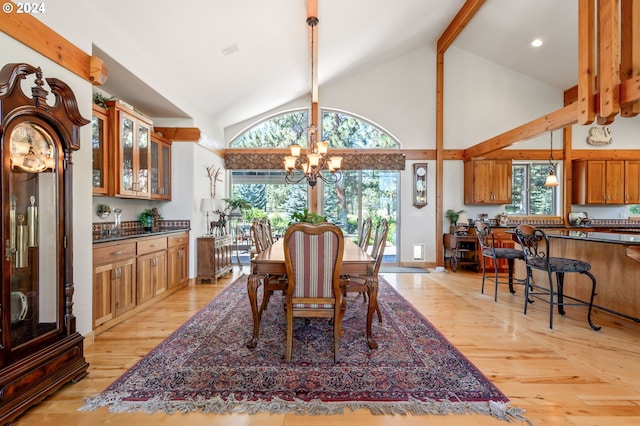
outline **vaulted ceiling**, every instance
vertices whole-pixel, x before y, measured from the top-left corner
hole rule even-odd
[[[310,93],[310,68],[306,20],[306,0],[186,0],[182,2],[111,0],[86,2],[85,6],[90,9],[131,45],[151,67],[161,70],[173,84],[195,104],[223,126],[233,124]],[[319,63],[318,68],[319,85],[338,80],[426,45],[434,45],[465,0],[318,0]],[[470,24],[455,41],[456,46],[564,90],[577,83],[577,2],[550,0],[487,0]],[[188,117],[187,113],[113,58],[111,54],[94,45],[94,54],[104,59],[109,69],[109,78],[102,89],[125,100],[153,117]],[[536,50],[529,45],[536,36],[544,40],[544,45]]]

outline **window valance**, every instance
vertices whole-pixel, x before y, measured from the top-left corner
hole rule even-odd
[[[342,170],[405,170],[405,155],[401,153],[358,151],[341,152],[340,150],[330,150],[332,155],[343,157],[342,166]],[[225,169],[255,170],[278,170],[283,168],[283,159],[287,151],[277,152],[256,152],[256,150],[235,150],[232,152],[224,152]]]

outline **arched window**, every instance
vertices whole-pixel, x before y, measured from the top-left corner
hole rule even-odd
[[[395,243],[398,212],[399,170],[404,168],[404,157],[400,154],[389,154],[387,150],[400,148],[398,141],[379,126],[363,118],[341,111],[325,109],[321,113],[321,138],[329,143],[329,150],[350,150],[340,156],[345,157],[346,170],[342,170],[343,178],[336,184],[319,184],[316,190],[321,191],[320,214],[326,216],[328,220],[341,226],[345,233],[356,238],[360,222],[370,216],[375,222],[384,217],[390,222],[389,243],[385,263],[396,263]],[[245,219],[248,224],[255,216],[269,216],[274,230],[282,232],[288,226],[291,215],[306,208],[309,188],[305,181],[295,185],[285,183],[282,167],[283,153],[271,153],[264,148],[287,148],[294,143],[307,147],[308,110],[296,110],[273,116],[252,125],[231,141],[229,146],[234,152],[234,156],[225,155],[226,167],[232,169],[231,178],[232,196],[243,197],[255,207]],[[385,152],[376,153],[377,149]]]

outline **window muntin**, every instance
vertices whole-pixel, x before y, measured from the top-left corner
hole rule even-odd
[[[512,166],[512,204],[505,206],[505,210],[507,214],[520,215],[558,215],[557,196],[558,198],[558,187],[545,187],[544,184],[549,171],[549,163],[514,163]]]

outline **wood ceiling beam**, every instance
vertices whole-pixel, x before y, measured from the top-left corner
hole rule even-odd
[[[597,27],[598,35],[597,52],[598,62],[598,91],[600,95],[598,124],[609,124],[613,122],[615,117],[620,111],[620,101],[619,97],[620,87],[620,61],[619,50],[620,46],[619,13],[619,0],[597,0],[598,14]]]
[[[621,86],[620,100],[621,104],[621,117],[632,117],[637,116],[640,112],[640,101],[636,101],[626,104],[627,100],[623,97],[629,93],[626,83],[640,76],[640,0],[624,0],[621,4],[621,62],[620,67],[621,71],[621,80],[626,84]]]
[[[475,15],[480,8],[485,2],[485,0],[467,0],[439,38],[437,42],[436,69],[436,163],[436,174],[435,181],[436,185],[435,204],[435,229],[434,242],[436,249],[436,263],[439,267],[444,265],[444,250],[440,235],[440,230],[443,229],[443,215],[444,211],[443,204],[444,182],[443,172],[445,155],[444,146],[444,56],[446,51]]]
[[[595,90],[595,80],[594,71],[595,62],[593,50],[595,33],[594,28],[595,16],[595,8],[592,0],[579,0],[578,5],[578,84],[575,88],[573,95],[578,103],[578,123],[583,124],[591,124],[595,119],[595,102],[594,98]],[[565,105],[572,102],[567,102],[567,91],[565,91]]]
[[[108,70],[100,58],[90,56],[30,14],[6,13],[0,13],[0,30],[11,37],[84,79],[95,85],[103,84],[108,75]]]
[[[201,137],[201,133],[199,128],[175,127],[154,127],[154,131],[161,134],[165,138],[170,140],[173,142],[198,142]]]
[[[507,147],[511,146],[517,142],[526,140],[547,132],[560,129],[566,126],[576,124],[577,118],[578,103],[573,103],[560,109],[489,139],[464,150],[463,159],[467,161]]]
[[[437,53],[445,53],[446,51],[455,40],[457,37],[468,24],[485,2],[485,0],[467,0],[447,27],[438,40],[437,45]]]

